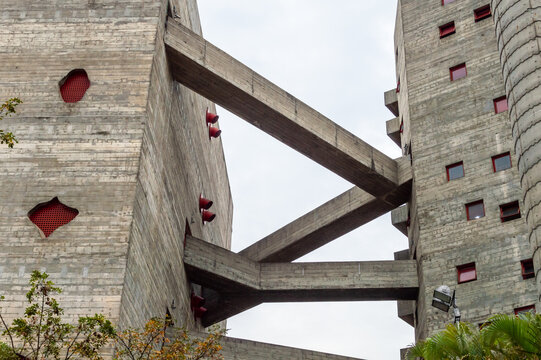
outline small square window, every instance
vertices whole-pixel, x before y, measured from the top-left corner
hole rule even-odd
[[[535,276],[533,263],[533,259],[525,259],[527,260],[522,260],[521,263],[522,276],[525,280],[530,278],[534,278]]]
[[[535,314],[535,305],[529,305],[527,306],[516,308],[514,310],[515,315],[520,315],[520,314],[529,312],[533,314]]]
[[[473,281],[477,279],[476,272],[475,263],[471,263],[463,265],[457,266],[457,270],[458,282],[459,284],[468,282]]]
[[[508,110],[508,105],[507,101],[506,96],[502,96],[493,100],[494,104],[495,113],[497,114]]]
[[[466,206],[467,220],[472,220],[481,218],[485,216],[485,213],[483,200],[479,200],[479,201],[474,202],[464,205]]]
[[[443,38],[453,34],[456,32],[455,24],[454,21],[449,23],[439,26],[440,38]]]
[[[466,67],[465,63],[461,63],[463,64],[460,64],[450,68],[450,80],[453,81],[466,77],[467,73]]]
[[[481,7],[474,10],[474,16],[475,22],[476,22],[480,21],[489,17],[491,17],[491,12],[490,5],[488,4],[486,5]]]
[[[463,163],[462,161],[457,163],[446,166],[447,177],[448,181],[464,177],[464,172]]]
[[[443,6],[450,3],[454,2],[456,0],[442,0],[441,3],[442,1],[442,6]]]
[[[521,217],[519,205],[518,201],[516,201],[506,204],[500,205],[500,213],[501,221],[504,222],[516,219]]]
[[[508,152],[506,153],[500,154],[492,157],[493,168],[494,172],[496,172],[504,170],[511,168],[511,162],[510,153]]]

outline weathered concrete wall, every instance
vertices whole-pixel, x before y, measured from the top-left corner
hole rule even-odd
[[[516,154],[524,207],[523,212],[527,220],[529,231],[529,240],[533,251],[538,291],[541,293],[541,278],[538,273],[541,268],[541,192],[541,89],[540,81],[541,73],[541,53],[540,48],[541,38],[539,34],[541,18],[541,1],[500,1],[492,0],[496,36],[505,88],[509,106],[509,116],[511,123],[514,149]],[[537,305],[537,311],[541,309],[538,296]]]
[[[474,22],[473,10],[485,4],[472,0],[455,1],[442,7],[441,1],[425,2],[402,0],[399,4],[396,39],[399,52],[397,70],[402,76],[399,97],[400,114],[407,114],[403,141],[410,137],[413,162],[414,187],[410,209],[410,255],[418,260],[420,290],[415,321],[417,337],[424,337],[452,322],[451,316],[431,307],[432,292],[437,286],[445,284],[456,290],[463,321],[484,322],[487,317],[496,312],[512,313],[514,308],[534,303],[537,297],[533,280],[522,280],[520,260],[531,258],[531,253],[527,241],[527,229],[524,217],[503,224],[500,219],[499,205],[518,200],[523,209],[518,171],[514,167],[494,174],[490,157],[510,150],[514,164],[513,143],[507,113],[495,114],[492,100],[505,94],[501,73],[492,18]],[[476,262],[477,280],[457,285],[457,265]],[[465,204],[483,199],[486,216],[476,220],[466,221]],[[465,177],[447,182],[445,166],[463,160]],[[467,77],[450,82],[449,67],[466,62]],[[455,21],[456,33],[440,40],[438,26]]]
[[[128,242],[146,109],[149,77],[153,56],[159,5],[156,1],[69,0],[39,2],[4,0],[0,17],[0,43],[2,50],[0,100],[18,95],[24,102],[17,117],[2,121],[0,126],[16,133],[20,142],[12,151],[0,145],[0,245],[2,252],[0,259],[0,292],[8,299],[2,306],[7,316],[19,315],[24,307],[23,298],[30,272],[35,269],[45,270],[65,291],[58,298],[69,316],[103,312],[114,321],[118,320],[121,294],[125,271]],[[70,223],[58,229],[48,238],[42,239],[37,229],[28,219],[27,212],[40,202],[47,201],[57,195],[62,202],[79,210],[79,215]],[[59,81],[72,69],[85,68],[92,84],[81,102],[70,104],[64,103],[59,93]]]
[[[191,291],[183,268],[183,240],[187,222],[193,235],[224,247],[231,248],[232,204],[226,168],[220,139],[209,139],[205,118],[206,107],[214,111],[213,105],[207,100],[180,85],[172,80],[162,40],[167,16],[166,3],[162,1],[158,27],[155,55],[150,76],[150,86],[147,109],[148,119],[143,138],[140,167],[135,200],[133,223],[130,235],[130,248],[122,302],[121,325],[139,326],[152,316],[164,317],[168,308],[177,325],[191,325],[194,320],[190,307],[189,296]],[[201,32],[195,0],[185,1],[172,1],[170,10],[177,19],[197,32]],[[214,202],[211,211],[218,215],[212,223],[202,224],[198,201],[200,193]]]

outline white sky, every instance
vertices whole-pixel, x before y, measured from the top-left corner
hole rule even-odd
[[[400,149],[386,136],[385,121],[394,117],[383,105],[383,92],[395,86],[393,34],[397,0],[227,0],[198,0],[204,36],[209,41],[353,133],[393,158],[400,156]],[[300,216],[350,188],[351,184],[237,117],[219,108],[220,124],[234,203],[233,250],[239,251]],[[230,336],[368,359],[399,359],[399,349],[413,342],[413,328],[398,318],[395,302],[342,302],[338,303],[302,303],[264,304],[229,319],[228,326]],[[299,259],[305,261],[393,260],[393,252],[407,248],[407,238],[393,227],[388,214]]]

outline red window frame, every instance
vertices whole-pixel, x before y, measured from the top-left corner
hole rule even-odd
[[[535,274],[533,264],[533,259],[531,258],[529,259],[521,260],[521,273],[524,280],[535,277]]]
[[[456,0],[441,0],[441,2],[442,6],[443,6],[450,3],[454,2]]]
[[[484,204],[483,200],[477,200],[479,201],[472,202],[465,205],[466,209],[467,219],[468,221],[473,220],[479,219],[484,217],[486,213],[485,212]],[[478,205],[481,204],[483,209],[483,211],[482,216],[476,217],[470,217],[470,207],[473,206]]]
[[[491,17],[492,15],[490,7],[490,4],[487,4],[474,10],[474,16],[475,22],[477,22],[487,18]]]
[[[454,21],[453,21],[446,24],[439,26],[440,39],[451,35],[456,33],[456,29],[455,25]]]
[[[521,217],[519,203],[518,201],[514,201],[512,202],[500,205],[500,214],[501,222],[511,221],[512,220],[517,219]],[[505,215],[504,216],[504,212],[507,210],[515,210],[513,213]]]
[[[461,161],[456,163],[448,165],[446,167],[447,180],[449,181],[461,178],[465,176],[464,170],[463,161]],[[452,180],[450,177],[450,172],[449,170],[454,168],[460,166],[462,169],[462,176],[453,178]]]
[[[458,284],[466,283],[469,282],[477,280],[477,275],[476,271],[475,262],[474,262],[462,265],[456,267],[457,271],[457,280]]]
[[[493,170],[494,172],[503,171],[508,169],[512,167],[512,161],[510,156],[510,152],[506,152],[498,155],[492,156],[492,160]],[[509,167],[504,169],[501,169],[497,170],[496,167],[496,160],[507,156],[508,158],[509,156]]]
[[[493,100],[494,105],[494,109],[496,114],[507,111],[508,109],[508,105],[506,96],[502,96]]]
[[[535,305],[533,304],[531,305],[525,306],[517,308],[514,309],[514,311],[515,315],[519,315],[519,314],[527,312],[531,310],[533,310],[534,315],[535,313]]]
[[[399,93],[400,91],[400,77],[397,82],[396,93]]]
[[[400,125],[399,130],[399,131],[402,135],[404,128],[404,123],[402,118]]]
[[[466,64],[464,63],[456,65],[456,66],[449,68],[450,75],[450,79],[451,81],[455,81],[466,77],[467,73]],[[464,71],[463,75],[462,76],[462,72],[458,72],[463,69]]]

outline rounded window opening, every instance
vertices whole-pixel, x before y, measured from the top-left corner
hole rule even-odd
[[[69,103],[75,103],[80,101],[84,96],[87,90],[90,86],[90,81],[86,72],[84,69],[76,69],[71,71],[59,82],[60,90],[61,95],[64,102]]]
[[[71,222],[79,213],[77,209],[66,206],[59,201],[55,196],[52,200],[36,205],[33,209],[28,212],[28,217],[38,228],[44,238],[48,237],[58,228]]]

